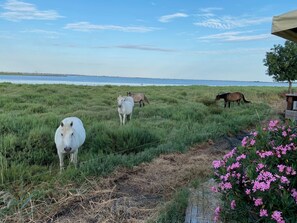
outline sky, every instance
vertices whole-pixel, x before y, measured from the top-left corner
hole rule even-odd
[[[0,72],[22,72],[108,76],[166,78],[210,80],[270,81],[274,81],[266,73],[267,68],[263,64],[266,53],[277,44],[284,44],[285,40],[271,34],[272,17],[297,9],[296,1],[288,0],[238,0],[151,0],[41,0],[0,0]]]

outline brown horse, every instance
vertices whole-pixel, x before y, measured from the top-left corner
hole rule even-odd
[[[137,93],[127,92],[127,96],[131,96],[133,98],[134,102],[135,103],[139,103],[140,108],[141,107],[146,105],[145,104],[144,102],[145,102],[149,104],[149,102],[147,98],[144,93]]]
[[[246,103],[250,103],[250,101],[247,101],[244,96],[241,92],[233,92],[231,93],[230,92],[226,93],[219,94],[216,96],[216,100],[224,99],[224,106],[225,108],[228,102],[228,106],[230,109],[230,102],[234,102],[236,101],[240,106],[241,99]]]

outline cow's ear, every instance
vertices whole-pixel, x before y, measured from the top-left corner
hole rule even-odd
[[[73,125],[73,120],[70,124],[71,128]]]
[[[61,122],[60,125],[62,128],[64,126],[63,122]]]

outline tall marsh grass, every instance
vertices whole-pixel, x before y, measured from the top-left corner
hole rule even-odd
[[[0,85],[0,151],[0,192],[7,193],[14,198],[14,202],[8,203],[0,198],[0,207],[6,212],[0,211],[0,218],[9,210],[17,211],[21,202],[21,207],[28,205],[22,199],[31,193],[30,199],[41,200],[49,196],[50,191],[57,185],[61,185],[71,182],[78,184],[89,177],[108,175],[118,166],[133,166],[144,162],[148,162],[160,154],[176,151],[184,151],[193,144],[220,137],[229,134],[235,134],[240,130],[252,127],[276,114],[270,105],[272,102],[285,100],[280,96],[286,88],[258,87],[210,87],[204,86],[170,87],[89,86],[55,85],[22,85],[4,83]],[[76,116],[83,120],[87,135],[85,143],[80,149],[78,156],[81,164],[77,170],[70,165],[63,174],[58,175],[58,159],[54,142],[54,133],[61,120],[68,116]],[[135,107],[131,121],[126,126],[120,126],[116,103],[117,95],[125,95],[127,91],[144,92],[148,97],[151,103],[143,108]],[[230,109],[224,109],[222,101],[214,102],[215,95],[222,91],[241,91],[253,103],[239,106],[233,104]]]

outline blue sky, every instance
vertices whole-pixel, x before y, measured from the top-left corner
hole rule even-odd
[[[29,0],[0,0],[0,71],[35,72],[45,73],[143,77],[191,79],[224,80],[272,81],[271,77],[265,74],[267,68],[262,64],[266,53],[276,44],[283,44],[285,40],[270,34],[272,21],[272,17],[296,9],[297,3],[291,0],[248,0],[244,1],[226,0],[203,1],[193,0],[155,0],[151,1],[141,0],[93,0],[49,0],[45,1]]]

